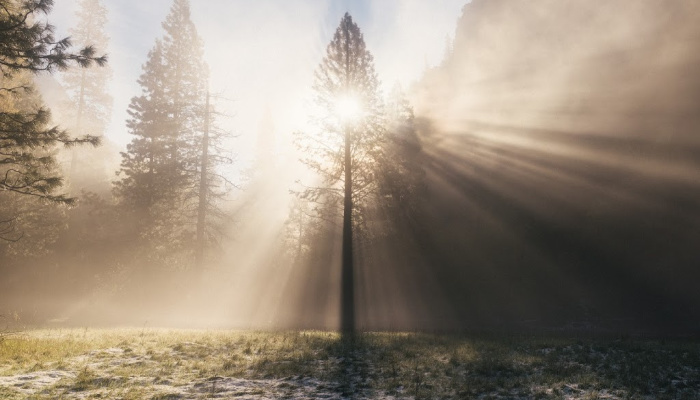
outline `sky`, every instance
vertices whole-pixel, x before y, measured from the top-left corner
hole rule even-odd
[[[462,8],[469,0],[378,0],[191,0],[192,18],[205,45],[205,58],[210,67],[212,92],[221,95],[217,108],[232,117],[220,121],[223,127],[235,134],[239,157],[245,159],[253,155],[255,139],[266,108],[273,117],[278,141],[289,140],[293,131],[302,130],[309,119],[306,107],[310,101],[314,70],[322,59],[326,47],[345,12],[350,12],[362,31],[369,49],[375,57],[376,68],[385,92],[397,83],[407,86],[420,77],[426,67],[438,64],[444,55],[445,39],[453,34]],[[110,37],[109,63],[114,72],[111,88],[114,98],[113,116],[106,137],[124,148],[131,139],[125,126],[130,98],[141,94],[137,80],[155,39],[163,35],[161,24],[169,11],[173,0],[102,0],[109,12],[107,32]],[[77,0],[60,0],[49,17],[61,37],[68,35],[68,30],[74,23]]]

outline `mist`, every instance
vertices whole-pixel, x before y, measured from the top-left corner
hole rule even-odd
[[[698,311],[697,280],[698,250],[698,139],[699,81],[691,71],[697,69],[698,7],[692,2],[538,2],[476,1],[465,7],[459,22],[452,55],[442,66],[429,71],[414,92],[416,109],[431,133],[424,141],[434,205],[427,223],[433,254],[450,254],[439,269],[452,289],[450,304],[480,303],[479,307],[458,310],[465,319],[494,323],[539,324],[545,321],[582,321],[592,325],[653,327],[670,330],[693,324]]]
[[[0,203],[0,211],[17,212],[21,240],[0,241],[0,313],[31,326],[125,326],[272,329],[307,328],[336,329],[340,326],[342,215],[318,207],[298,193],[322,181],[299,160],[306,156],[295,143],[295,136],[312,130],[315,73],[341,16],[348,10],[360,24],[386,99],[397,82],[403,89],[414,113],[415,142],[406,156],[420,179],[412,201],[397,207],[368,207],[362,238],[356,239],[354,272],[356,325],[360,330],[548,329],[577,326],[614,330],[672,333],[698,331],[700,262],[700,56],[700,6],[694,0],[590,1],[537,0],[524,3],[504,0],[349,2],[309,1],[191,2],[191,18],[202,40],[212,100],[211,132],[220,132],[221,159],[230,160],[211,169],[218,177],[216,207],[203,263],[194,267],[189,246],[197,242],[193,219],[182,223],[183,243],[168,249],[169,225],[156,226],[149,235],[155,245],[144,246],[136,228],[147,221],[119,206],[118,171],[132,137],[126,123],[131,100],[142,92],[137,81],[173,1],[108,2],[109,65],[113,72],[108,88],[114,110],[101,133],[102,147],[57,152],[69,194],[80,199],[73,208],[15,200]],[[34,79],[57,125],[72,129],[77,126],[61,72]],[[48,17],[63,37],[74,24],[75,3],[66,0]],[[89,174],[75,175],[77,153]]]

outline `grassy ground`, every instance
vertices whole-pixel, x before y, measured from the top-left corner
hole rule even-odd
[[[499,398],[584,399],[606,398],[700,399],[700,343],[674,341],[608,340],[435,335],[423,334],[367,333],[351,339],[327,332],[277,332],[128,330],[37,330],[0,338],[0,399],[195,399],[218,398],[267,399],[287,398],[300,399],[380,398],[387,399]]]

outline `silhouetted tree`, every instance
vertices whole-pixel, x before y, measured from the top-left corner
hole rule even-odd
[[[316,72],[315,90],[318,109],[317,129],[301,137],[299,141],[301,149],[307,157],[301,160],[322,178],[322,185],[308,188],[301,193],[301,198],[317,203],[317,213],[336,208],[342,199],[343,220],[342,289],[341,330],[348,332],[354,331],[353,236],[353,227],[362,225],[365,214],[363,210],[377,189],[376,164],[381,150],[384,128],[382,100],[379,91],[379,82],[375,73],[372,54],[367,50],[361,31],[350,15],[346,13],[327,48],[326,54]],[[353,106],[356,110],[342,110]],[[356,115],[343,115],[350,112]]]

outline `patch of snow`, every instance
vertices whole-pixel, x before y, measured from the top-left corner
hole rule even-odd
[[[92,356],[120,356],[124,354],[124,350],[125,349],[113,347],[115,348],[109,348],[98,350],[91,351],[89,354]]]
[[[9,387],[23,394],[33,394],[56,384],[62,379],[73,379],[76,375],[70,371],[53,370],[47,371],[39,371],[25,374],[10,376],[0,376],[0,386]]]

